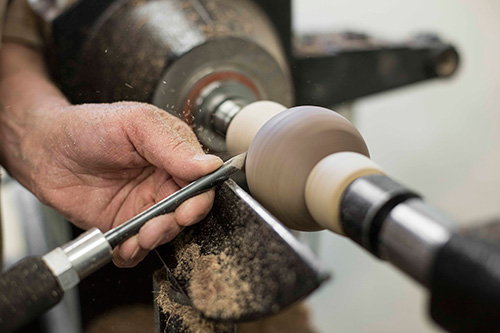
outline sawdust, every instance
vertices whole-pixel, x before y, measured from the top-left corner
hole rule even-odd
[[[242,323],[237,326],[237,332],[242,333],[313,333],[317,331],[310,324],[309,312],[307,306],[301,302],[275,315],[248,323]],[[165,280],[161,285],[158,298],[156,299],[162,310],[167,316],[167,327],[173,322],[172,318],[181,318],[183,327],[190,332],[210,333],[217,332],[231,332],[231,325],[206,320],[200,313],[192,307],[179,304],[172,300],[169,296],[169,284]],[[199,299],[212,300],[214,307],[207,303],[208,311],[219,306],[226,307],[224,306],[234,307],[235,302],[221,302],[217,298],[213,298],[219,291],[210,291],[205,295],[198,295]],[[210,266],[218,270],[221,265],[219,256],[210,255],[203,257],[199,257],[202,260],[207,260]],[[195,288],[205,289],[211,289],[210,285],[215,287],[220,286],[223,294],[232,289],[213,281],[208,281],[203,288],[201,283]],[[199,245],[193,244],[186,249],[187,257],[198,257]],[[215,277],[219,277],[219,274],[211,275],[203,271],[203,275],[199,275],[200,279],[205,276],[212,280]],[[225,261],[224,256],[222,256],[222,261]],[[235,288],[237,293],[239,288]]]
[[[178,248],[176,252],[177,265],[174,270],[174,274],[177,279],[189,279],[193,268],[195,264],[199,259],[201,255],[200,254],[201,246],[195,243],[191,243],[186,247]]]
[[[238,317],[245,311],[249,297],[253,296],[250,284],[246,281],[242,280],[241,266],[234,264],[234,257],[228,256],[224,253],[217,255],[207,255],[202,257],[195,264],[193,268],[189,288],[189,293],[195,307],[210,317],[219,317],[223,319]]]
[[[245,272],[245,267],[238,263],[238,258],[233,255],[229,255],[224,252],[217,254],[209,254],[201,255],[201,246],[195,243],[190,243],[189,245],[177,251],[177,265],[173,273],[179,279],[188,281],[187,290],[190,298],[193,302],[194,307],[202,312],[205,316],[226,319],[238,317],[250,308],[254,310],[259,310],[259,305],[249,282],[244,280],[244,276],[250,272]]]
[[[218,191],[212,211],[203,222],[186,229],[172,242],[163,247],[163,259],[193,303],[193,307],[173,306],[168,303],[168,287],[162,289],[158,298],[158,304],[163,310],[166,320],[170,320],[168,325],[172,325],[171,314],[175,314],[190,331],[197,332],[202,320],[208,320],[201,326],[210,328],[213,324],[210,319],[232,322],[248,321],[278,313],[284,307],[291,304],[316,287],[318,283],[316,273],[309,268],[305,262],[291,253],[290,247],[265,224],[259,222],[257,215],[246,207],[244,202],[235,197],[227,186],[221,186]]]
[[[182,326],[190,332],[205,333],[221,332],[229,330],[229,325],[226,324],[209,321],[203,318],[200,312],[196,311],[193,307],[179,304],[170,298],[168,294],[169,284],[167,281],[163,281],[160,287],[159,293],[156,299],[157,304],[159,305],[162,311],[167,317],[166,327],[168,327],[171,319],[174,323],[177,319],[182,321]]]

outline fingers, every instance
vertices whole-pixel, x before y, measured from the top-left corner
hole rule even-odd
[[[199,144],[195,143],[194,135],[187,125],[177,118],[169,114],[150,105],[137,103],[138,107],[132,112],[128,112],[123,118],[124,126],[130,141],[141,155],[152,164],[165,170],[178,179],[189,181],[196,179],[208,173],[213,171],[222,165],[222,160],[214,155],[208,155],[204,154]]]
[[[190,226],[204,219],[211,209],[212,207],[215,194],[214,189],[189,199],[184,202],[176,209],[175,214],[175,218],[177,222],[180,226]]]
[[[140,230],[138,237],[138,243],[141,248],[151,250],[170,241],[177,236],[183,227],[192,225],[202,220],[208,213],[211,209],[214,197],[214,191],[212,190],[189,199],[180,205],[176,210],[174,214],[169,214],[157,217],[147,222]]]
[[[149,221],[140,229],[138,237],[138,241],[140,246],[144,249],[151,250],[155,248],[160,245],[164,244],[170,241],[178,235],[182,228],[176,222],[174,214],[167,214],[155,218]]]
[[[169,242],[177,236],[185,226],[190,226],[200,221],[206,217],[212,206],[214,197],[214,190],[210,190],[188,200],[181,204],[174,213],[160,216],[149,221],[140,229],[139,233],[114,249],[114,255],[113,262],[119,267],[133,267],[139,263],[147,254],[151,250],[162,244]]]
[[[146,256],[149,251],[144,249],[139,246],[138,235],[135,235],[120,245],[116,247],[113,251],[113,261],[116,266],[125,268],[132,267],[136,265]]]
[[[115,248],[113,252],[113,261],[117,266],[126,268],[135,266],[152,250],[158,246],[166,243],[170,241],[178,235],[182,228],[175,221],[174,214],[168,214],[166,215],[160,216],[149,221],[140,229],[139,233]]]
[[[149,205],[148,201],[152,200],[152,204],[158,199],[176,191],[181,186],[215,170],[222,165],[222,160],[216,156],[204,154],[191,129],[177,118],[148,104],[132,103],[122,103],[127,112],[120,118],[128,139],[137,153],[150,163],[159,169],[164,170],[169,177],[160,177],[165,175],[160,172],[155,172],[150,178],[154,184],[146,184],[147,191],[138,196],[144,200],[135,200],[134,206],[136,210]],[[162,244],[169,242],[186,226],[192,225],[202,220],[208,213],[212,206],[215,192],[211,190],[186,201],[179,206],[174,213],[161,216],[148,221],[140,230],[138,234],[117,247],[114,251],[114,261],[117,266],[124,267],[133,267],[151,250]],[[149,193],[151,188],[155,188],[154,194]],[[157,189],[157,184],[163,184]]]

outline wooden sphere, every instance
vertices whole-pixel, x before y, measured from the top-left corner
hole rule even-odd
[[[369,156],[367,147],[362,137],[355,127],[346,119],[337,113],[325,108],[310,106],[302,106],[289,109],[278,114],[265,123],[255,136],[249,148],[246,164],[246,175],[251,194],[272,213],[287,226],[293,229],[308,231],[321,230],[321,226],[315,222],[307,208],[305,200],[305,188],[307,179],[314,166],[323,158],[334,153],[344,151],[352,151]]]

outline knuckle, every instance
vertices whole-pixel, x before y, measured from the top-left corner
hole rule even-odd
[[[171,149],[173,153],[179,153],[186,152],[187,148],[190,152],[191,148],[186,142],[183,138],[178,135],[175,135],[171,142]]]

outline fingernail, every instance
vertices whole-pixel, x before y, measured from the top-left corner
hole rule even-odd
[[[138,253],[139,253],[140,248],[138,247],[137,247],[131,256],[129,260],[127,260],[127,263],[132,261],[136,258]]]
[[[207,162],[211,161],[220,160],[220,158],[214,155],[208,154],[197,154],[193,156],[193,159],[198,161]]]

